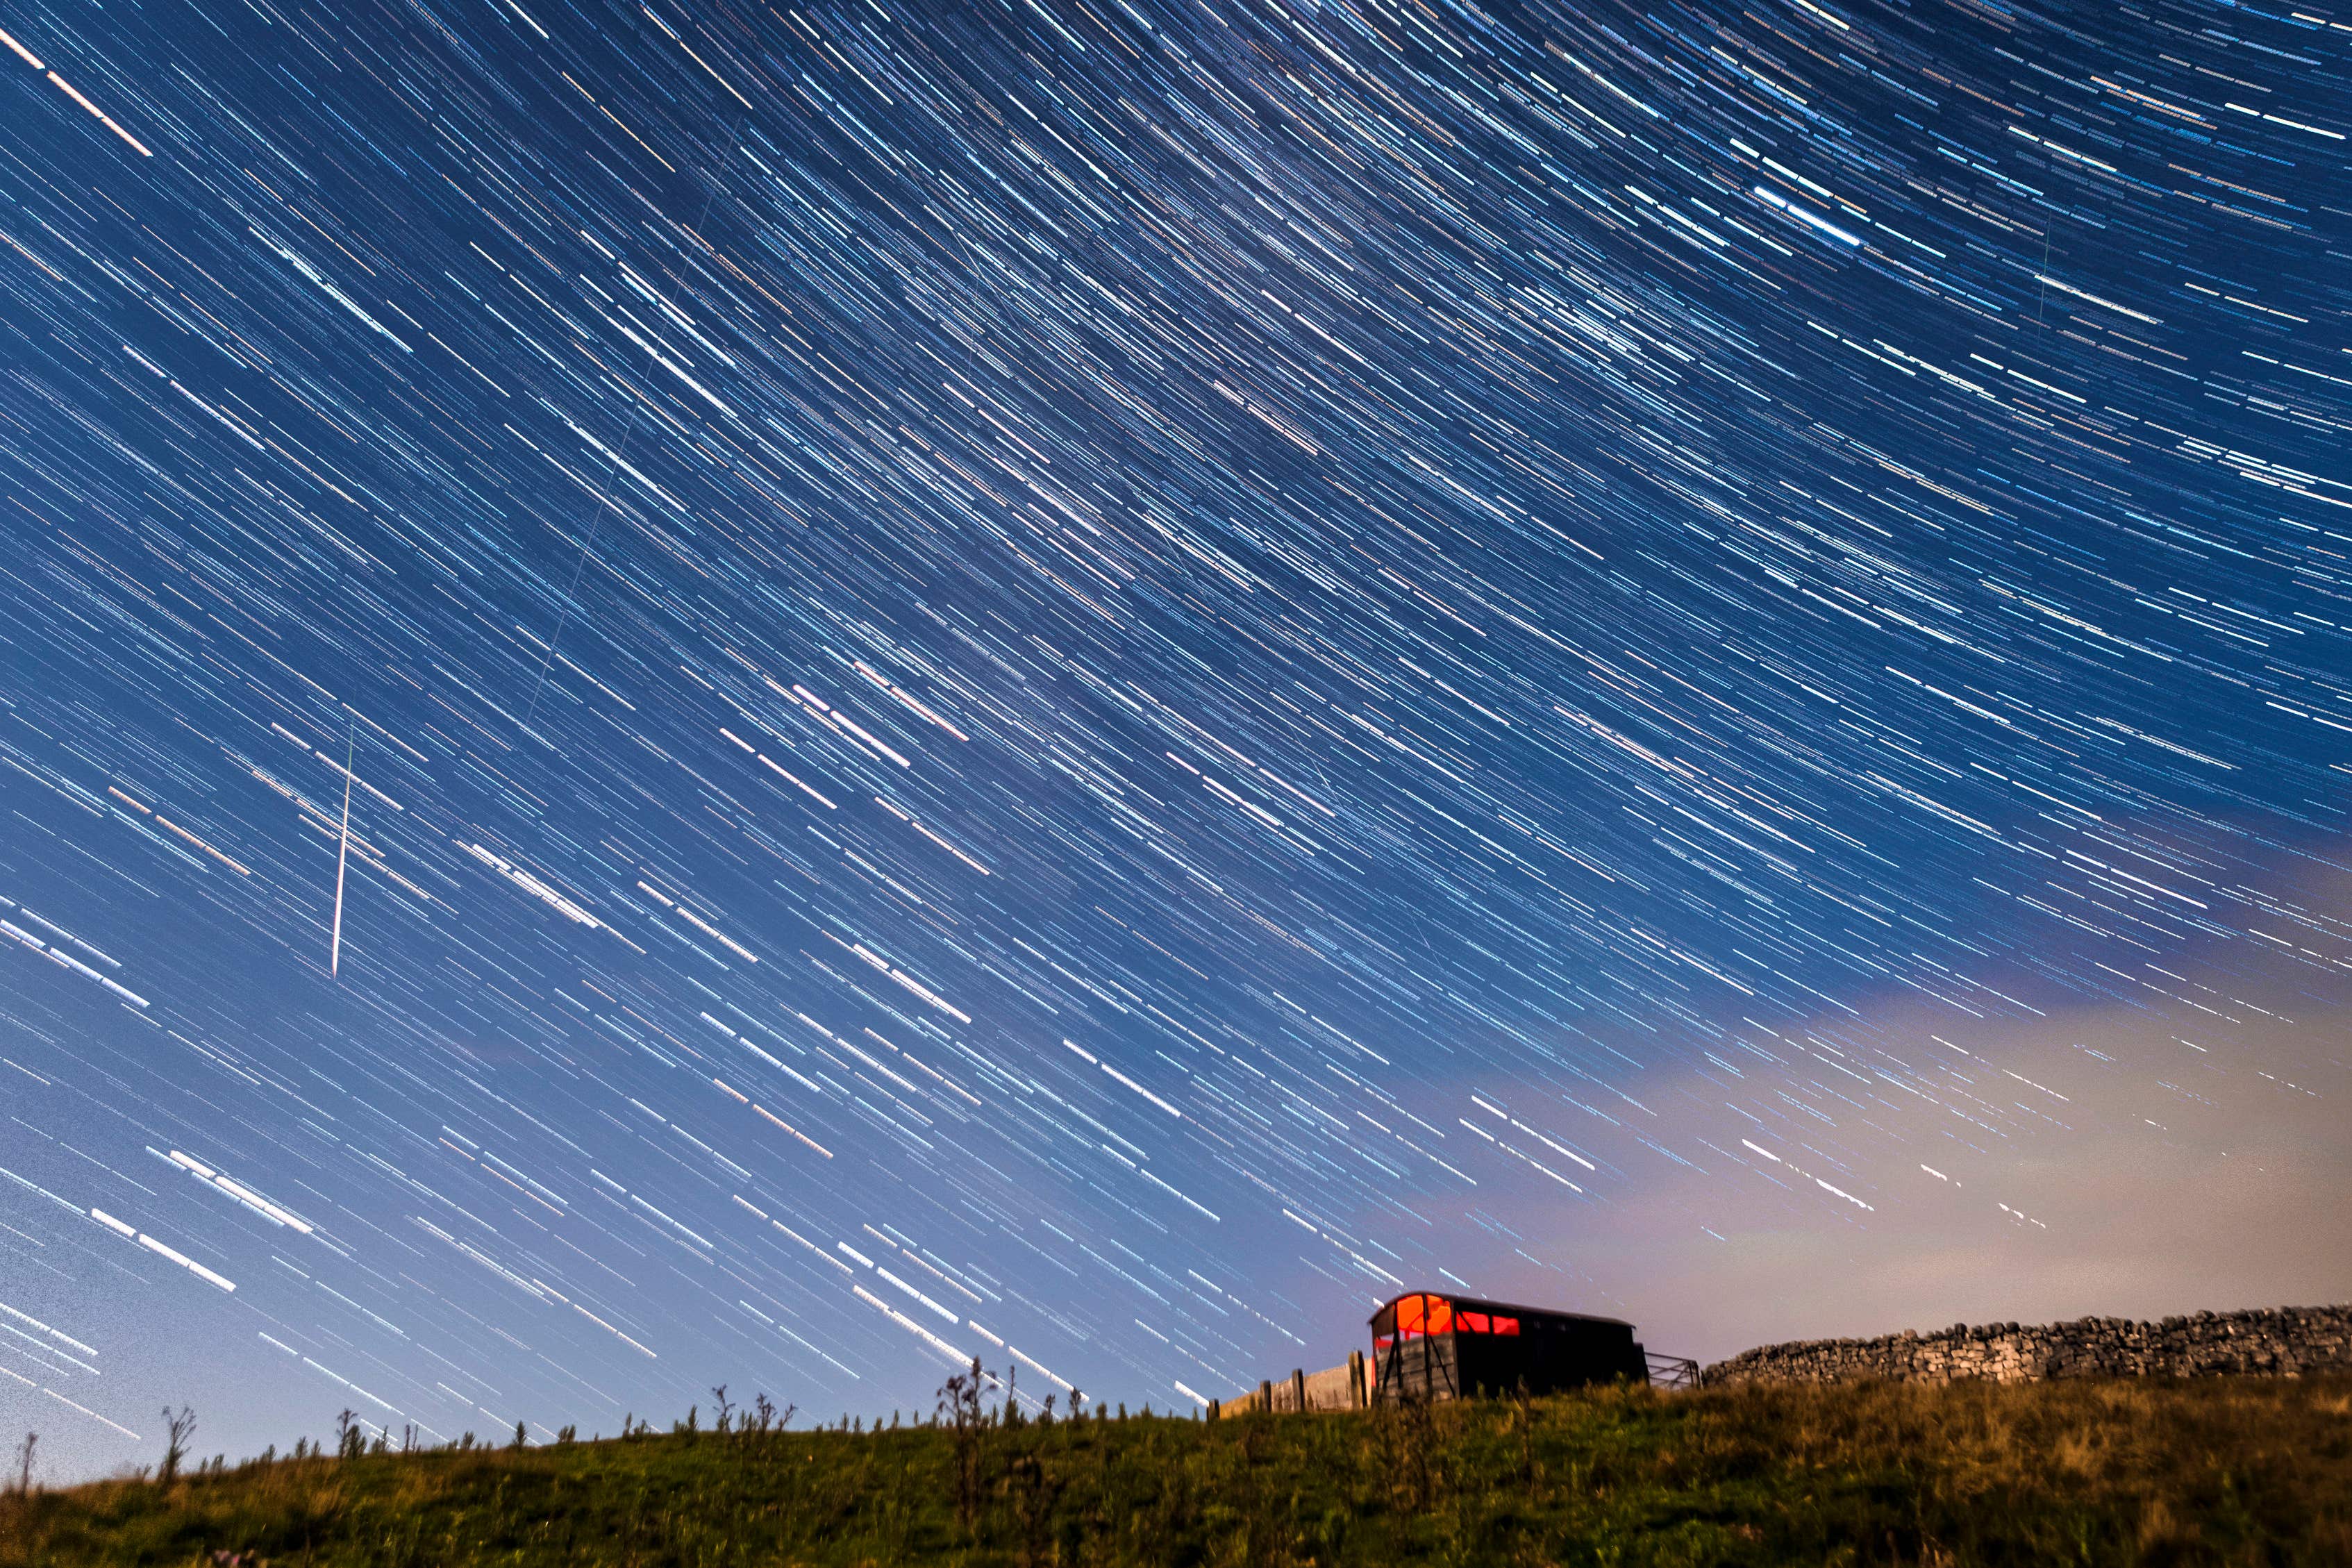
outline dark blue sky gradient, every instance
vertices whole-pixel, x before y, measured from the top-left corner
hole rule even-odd
[[[1486,7],[1444,0],[986,0],[961,5],[200,1],[16,8],[0,76],[0,1423],[38,1427],[65,1474],[152,1458],[159,1402],[196,1401],[208,1452],[323,1431],[338,1409],[437,1436],[677,1415],[720,1379],[824,1414],[922,1408],[953,1357],[1019,1365],[1022,1390],[1177,1405],[1341,1355],[1372,1301],[1423,1283],[1619,1312],[1706,1354],[1871,1304],[1948,1322],[1949,1285],[1854,1291],[1955,1246],[1987,1315],[2212,1306],[2273,1276],[2048,1272],[2276,1136],[2305,1186],[2346,1152],[2322,1106],[2344,1079],[2344,811],[2352,758],[2350,24],[2319,12],[2194,4]],[[2273,1188],[2210,1219],[2261,1258],[2352,1254]],[[354,774],[338,964],[330,975],[347,755]]]

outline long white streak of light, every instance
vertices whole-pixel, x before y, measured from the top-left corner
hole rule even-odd
[[[349,835],[349,810],[352,781],[351,763],[355,747],[355,732],[347,746],[347,760],[345,770],[346,785],[343,796],[338,861],[338,874],[331,946],[331,978],[339,972],[340,942]]]

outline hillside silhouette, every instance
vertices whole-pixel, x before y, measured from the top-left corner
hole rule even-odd
[[[2352,1378],[1734,1387],[1671,1394],[1626,1385],[1538,1399],[1490,1399],[1298,1415],[1254,1413],[1213,1422],[1125,1411],[1020,1417],[957,1379],[924,1424],[876,1429],[782,1430],[772,1408],[713,1431],[698,1412],[667,1433],[539,1446],[373,1452],[354,1426],[341,1452],[199,1465],[169,1479],[123,1479],[0,1500],[0,1564],[351,1565],[381,1568],[503,1564],[1151,1564],[1553,1563],[1638,1565],[2313,1564],[2352,1563]]]

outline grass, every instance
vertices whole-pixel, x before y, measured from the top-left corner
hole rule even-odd
[[[0,1500],[0,1564],[1597,1564],[1622,1565],[2327,1564],[2352,1564],[2352,1379],[1747,1388],[1664,1394],[1639,1389],[1339,1415],[1253,1416],[1210,1424],[1164,1417],[925,1426],[869,1432],[685,1433],[546,1447],[259,1461],[158,1482],[123,1479]]]

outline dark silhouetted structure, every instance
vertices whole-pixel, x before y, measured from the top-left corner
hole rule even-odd
[[[1652,1375],[1648,1359],[1624,1321],[1416,1290],[1382,1305],[1370,1321],[1373,1342],[1371,1401],[1438,1400],[1514,1394],[1523,1384],[1529,1394],[1538,1394],[1623,1378],[1644,1383]]]

